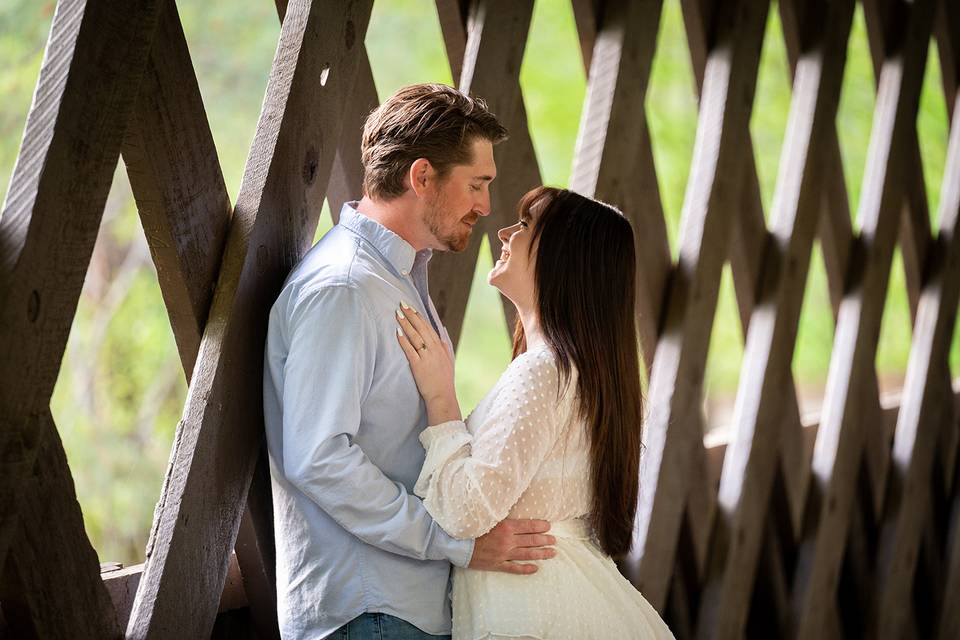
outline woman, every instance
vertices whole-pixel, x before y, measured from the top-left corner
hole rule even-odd
[[[514,361],[464,423],[455,397],[452,359],[431,326],[405,305],[398,313],[398,337],[427,406],[429,427],[419,437],[428,453],[415,490],[438,523],[454,537],[477,538],[507,517],[548,519],[557,542],[555,558],[539,562],[536,574],[520,575],[455,569],[453,592],[453,638],[671,638],[671,633],[656,612],[618,571],[611,558],[625,555],[631,543],[637,496],[642,413],[637,339],[634,317],[635,253],[631,225],[616,209],[569,191],[543,187],[528,192],[519,205],[519,222],[499,232],[503,250],[487,280],[516,305],[518,320],[514,338]]]

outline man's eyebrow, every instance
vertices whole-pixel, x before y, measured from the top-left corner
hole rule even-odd
[[[492,176],[486,175],[482,175],[480,176],[474,176],[473,180],[491,181],[495,178]]]

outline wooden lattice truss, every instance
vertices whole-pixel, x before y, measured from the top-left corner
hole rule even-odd
[[[854,0],[781,0],[778,5],[793,76],[793,95],[769,226],[765,223],[748,127],[769,0],[681,0],[700,104],[695,150],[684,204],[677,262],[671,260],[643,105],[663,0],[574,0],[573,5],[589,79],[571,186],[620,206],[633,219],[639,248],[638,315],[650,377],[637,541],[623,568],[681,636],[736,638],[748,633],[814,638],[853,635],[957,637],[960,632],[960,558],[957,425],[947,359],[960,292],[960,127],[952,126],[936,236],[931,232],[914,121],[931,36],[937,38],[949,115],[954,114],[960,58],[960,5],[952,0],[862,0],[877,81],[876,108],[858,213],[859,233],[851,227],[835,122]],[[267,311],[285,275],[310,243],[325,196],[335,216],[341,203],[360,194],[359,133],[363,117],[378,101],[363,41],[373,0],[277,0],[283,29],[237,202],[229,201],[174,0],[60,0],[0,225],[0,598],[7,621],[45,637],[209,637],[235,548],[246,598],[261,637],[275,636],[269,483],[262,452],[261,363]],[[190,387],[135,594],[107,590],[86,533],[49,403],[116,164],[124,158]],[[464,253],[438,255],[432,269],[432,295],[456,343],[483,234],[489,237],[510,218],[519,195],[541,182],[518,80],[533,2],[438,0],[437,7],[451,69],[461,88],[485,98],[511,131],[511,140],[495,149],[499,172],[490,216]],[[814,236],[821,242],[837,325],[820,425],[801,425],[790,365]],[[730,443],[705,450],[700,398],[722,266],[730,259],[746,346]],[[894,246],[900,238],[915,328],[900,406],[881,407],[874,362]]]

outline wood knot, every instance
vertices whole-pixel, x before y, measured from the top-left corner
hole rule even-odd
[[[302,174],[303,181],[307,185],[312,185],[316,179],[317,175],[319,155],[316,149],[312,146],[307,149],[303,165]]]
[[[345,27],[345,46],[347,50],[352,49],[356,39],[356,31],[353,20],[347,20]]]
[[[29,321],[33,324],[38,319],[40,311],[40,296],[38,290],[32,290],[30,296],[29,296],[27,312]]]
[[[267,270],[269,258],[269,249],[264,245],[259,245],[256,252],[256,257],[257,273],[262,276]]]

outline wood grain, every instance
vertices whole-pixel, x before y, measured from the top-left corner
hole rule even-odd
[[[438,2],[442,30],[448,53],[456,50],[460,42],[465,42],[458,86],[465,93],[485,100],[490,110],[509,131],[510,139],[494,147],[494,157],[497,167],[497,178],[491,185],[491,214],[478,222],[467,248],[462,252],[437,252],[431,260],[429,289],[439,314],[455,346],[459,344],[466,307],[483,235],[487,238],[492,256],[499,256],[500,242],[495,233],[501,228],[513,224],[516,214],[516,205],[524,193],[542,182],[527,124],[526,112],[519,84],[519,74],[533,7],[532,0],[473,0],[467,14],[446,2]],[[515,316],[513,304],[502,298],[506,327],[512,333]],[[465,16],[467,22],[459,27],[452,18],[457,15]],[[457,57],[451,56],[451,71],[457,78]]]
[[[134,637],[177,635],[196,637],[210,634],[262,439],[262,349],[250,347],[264,343],[268,310],[286,274],[311,243],[333,162],[345,100],[351,95],[357,60],[352,48],[362,42],[370,16],[370,2],[358,2],[346,7],[338,3],[297,1],[288,5],[260,119],[231,223],[216,291],[201,343],[197,363],[148,544],[146,565],[126,633]],[[329,70],[325,85],[314,81],[325,67]]]
[[[744,141],[742,135],[749,121],[768,2],[721,2],[716,9],[716,41],[707,54],[695,150],[682,215],[678,265],[674,273],[665,312],[665,320],[655,357],[649,386],[646,449],[641,472],[641,498],[637,516],[638,529],[630,560],[635,569],[632,578],[654,607],[661,608],[665,602],[682,508],[683,488],[694,458],[689,453],[702,445],[702,433],[696,429],[696,413],[702,389],[702,377],[716,303],[720,273],[737,204],[732,195],[742,179]]]
[[[933,13],[933,2],[922,0],[900,8],[909,15],[901,51],[884,60],[879,85],[877,106],[858,216],[866,263],[863,270],[847,276],[848,288],[840,308],[827,383],[827,391],[812,464],[813,476],[821,507],[809,510],[814,522],[806,525],[794,585],[794,623],[800,637],[812,637],[823,632],[829,600],[836,591],[838,574],[856,487],[859,455],[865,443],[859,389],[868,379],[868,370],[872,370],[904,189],[905,151],[916,114]]]
[[[749,325],[733,420],[737,432],[726,452],[718,497],[718,525],[728,531],[716,540],[729,541],[725,548],[715,548],[712,553],[718,558],[703,592],[698,637],[731,637],[743,634],[753,590],[753,580],[769,515],[767,511],[774,483],[783,426],[800,430],[792,425],[784,425],[783,396],[795,394],[790,372],[813,239],[819,212],[822,168],[822,139],[836,115],[845,60],[846,44],[855,5],[851,2],[815,3],[815,11],[807,12],[809,18],[830,26],[820,32],[822,38],[801,54],[794,79],[793,94],[771,216],[772,241],[767,252],[758,298]]]

